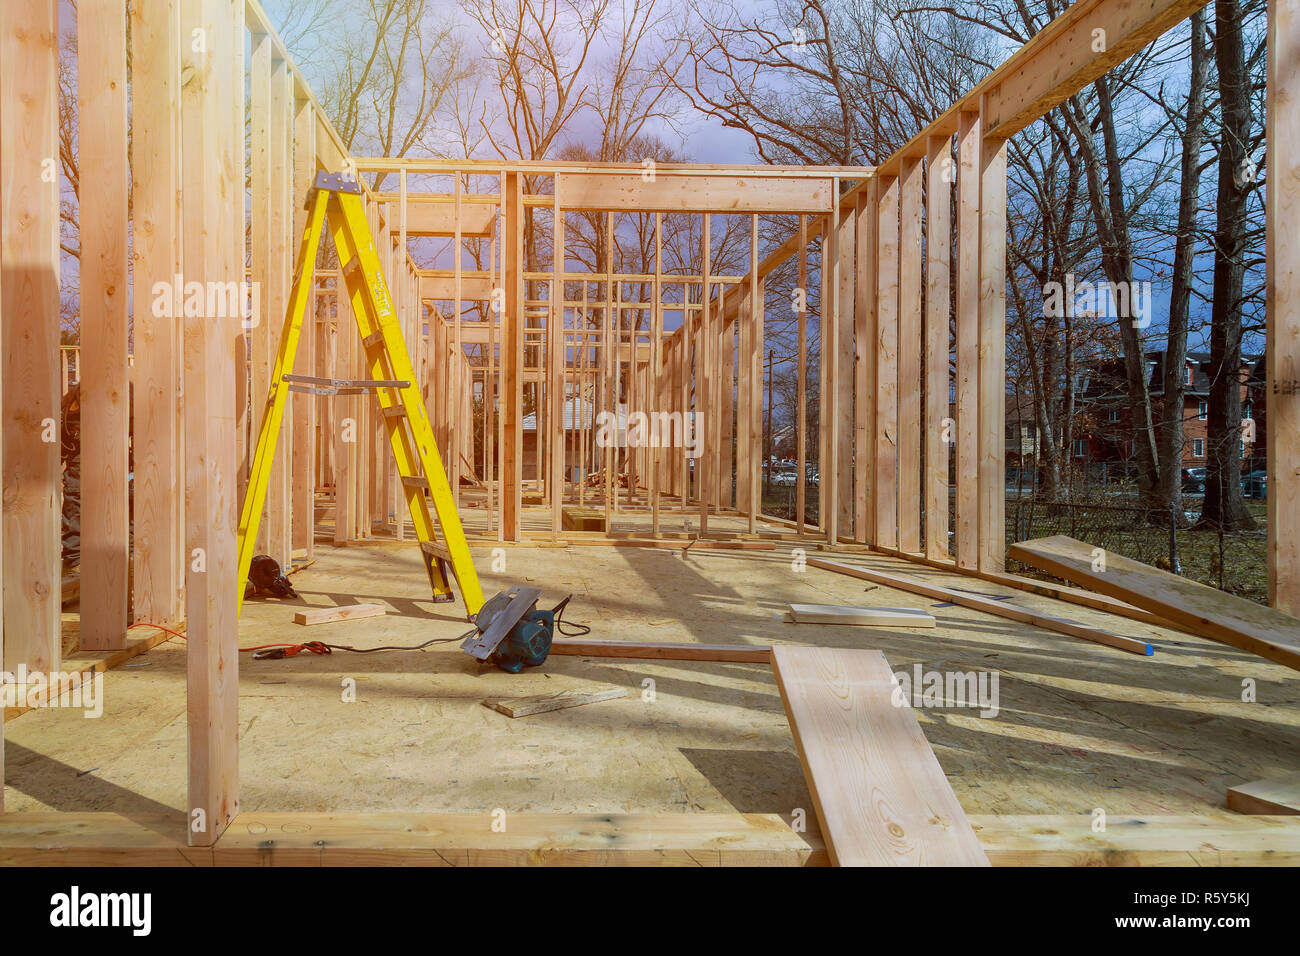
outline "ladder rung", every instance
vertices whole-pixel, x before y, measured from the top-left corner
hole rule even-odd
[[[406,416],[406,408],[402,405],[396,405],[382,408],[382,413],[385,418],[400,418]]]
[[[353,394],[385,388],[406,388],[410,386],[410,381],[386,380],[341,380],[310,376],[286,374],[281,377],[288,384],[291,391],[325,395],[340,394]]]
[[[420,545],[422,552],[435,558],[439,558],[450,563],[451,559],[450,552],[447,546],[442,542],[436,542],[422,541]]]
[[[408,487],[419,488],[429,490],[429,484],[427,478],[420,476],[402,476],[402,483],[404,487]]]
[[[363,338],[364,345],[368,348],[383,341],[383,330],[380,329]]]

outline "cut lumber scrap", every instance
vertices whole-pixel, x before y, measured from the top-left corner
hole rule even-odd
[[[1000,866],[1293,866],[1300,864],[1300,819],[1294,816],[1164,815],[1133,817],[1107,816],[1105,830],[1093,831],[1091,814],[1051,816],[977,815],[969,818],[992,864]]]
[[[806,560],[809,566],[844,574],[861,579],[934,598],[1012,620],[1112,647],[1128,652],[1148,656],[1154,655],[1154,648],[1146,642],[1105,631],[1038,611],[1028,609],[996,600],[862,567],[824,559],[810,557]]]
[[[1300,619],[1110,552],[1102,552],[1104,563],[1098,561],[1093,545],[1062,535],[1016,543],[1009,550],[1009,556],[1078,585],[1106,594],[1165,618],[1201,636],[1233,646],[1294,669],[1300,669]]]
[[[770,646],[687,643],[645,643],[557,638],[552,641],[550,653],[556,655],[622,658],[753,663],[769,664],[770,659]]]
[[[896,680],[881,651],[775,645],[771,660],[832,865],[988,865],[988,861],[910,707],[895,703]]]
[[[294,623],[307,626],[333,622],[381,616],[387,613],[386,605],[371,603],[360,603],[358,604],[326,608],[310,609],[294,613]]]
[[[936,623],[934,617],[920,609],[829,605],[790,604],[790,613],[795,623],[860,625],[934,628]]]
[[[670,813],[569,815],[513,812],[504,831],[494,833],[492,816],[480,813],[241,813],[214,847],[186,847],[182,815],[138,818],[109,813],[27,812],[0,817],[0,865],[89,866],[321,866],[402,865],[455,866],[555,865],[805,866],[827,865],[826,852],[811,820],[806,833],[798,833],[778,814]]]
[[[1227,805],[1230,810],[1245,814],[1300,814],[1300,771],[1281,777],[1256,781],[1229,787],[1227,791]]]
[[[512,718],[522,717],[624,697],[628,694],[627,688],[609,685],[596,688],[580,688],[561,691],[552,694],[515,698],[484,699],[483,705]]]
[[[607,529],[604,513],[593,508],[577,507],[563,507],[562,512],[562,526],[565,530],[578,531],[592,531],[603,532]]]

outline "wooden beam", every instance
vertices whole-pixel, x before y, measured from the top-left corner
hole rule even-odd
[[[995,73],[996,80],[982,82],[975,90],[983,88],[987,114],[985,135],[1006,140],[1205,5],[1205,0],[1079,0],[1029,42]]]
[[[796,507],[796,528],[801,535],[804,531],[806,506],[807,460],[807,351],[808,343],[807,329],[808,299],[809,295],[807,262],[808,224],[807,215],[800,215],[797,237],[799,241],[798,250],[798,268],[796,293],[797,331],[797,417],[796,430],[797,452]]]
[[[1245,814],[1269,814],[1300,815],[1300,770],[1283,776],[1232,786],[1227,789],[1226,802],[1228,809]]]
[[[877,283],[874,391],[875,389],[874,470],[875,542],[882,547],[896,547],[898,543],[898,487],[897,483],[898,429],[899,204],[900,186],[897,177],[881,178],[878,189],[877,232]]]
[[[548,365],[547,389],[549,434],[548,438],[549,472],[547,478],[551,509],[551,528],[553,536],[558,536],[561,529],[565,481],[565,431],[564,427],[567,353],[563,333],[565,318],[564,300],[565,236],[565,215],[558,202],[558,193],[563,189],[563,178],[557,174],[555,186],[557,198],[552,208],[553,222],[553,274],[550,290],[551,306],[547,321],[548,343],[547,351]],[[636,372],[633,366],[629,374]]]
[[[503,540],[520,540],[522,508],[522,440],[523,370],[524,288],[522,279],[523,259],[522,181],[516,173],[505,176],[502,242],[502,263],[503,279],[501,425],[503,436],[501,452],[501,534]]]
[[[961,568],[971,569],[981,567],[979,559],[979,388],[980,228],[980,164],[981,129],[979,113],[963,112],[960,117],[958,140],[958,178],[956,308],[956,561]]]
[[[232,365],[241,331],[239,318],[186,316],[184,345],[186,540],[186,597],[188,718],[188,841],[195,846],[212,845],[238,813],[238,670],[235,419]],[[223,198],[243,193],[243,99],[242,94],[243,4],[234,0],[181,0],[181,36],[205,35],[207,44],[182,43],[181,137],[185,157],[181,179],[184,229],[184,273],[217,281],[237,281],[243,276],[244,208]]]
[[[305,552],[304,561],[314,557],[315,517],[316,397],[306,393],[295,393],[292,397],[294,426],[292,434],[291,501],[292,550]],[[308,99],[294,100],[292,181],[290,194],[293,201],[292,236],[299,241],[306,229],[308,201],[315,181],[316,167],[315,137],[317,126],[314,107]],[[304,370],[298,374],[314,375],[318,337],[316,317],[318,299],[313,286],[299,341],[297,367]],[[398,509],[398,522],[402,522],[402,511]],[[401,283],[394,283],[394,288],[400,291]]]
[[[61,565],[60,371],[59,200],[57,98],[58,15],[55,0],[35,0],[23,3],[0,3],[0,152],[0,220],[4,221],[0,263],[0,313],[3,317],[3,492],[3,603],[5,667],[48,673],[60,668]]]
[[[769,664],[771,647],[765,645],[759,646],[692,643],[654,643],[623,641],[611,641],[565,638],[554,638],[550,653],[554,655],[652,660],[700,661]]]
[[[133,557],[132,606],[134,621],[174,625],[183,619],[183,537],[181,533],[183,457],[179,452],[181,327],[178,316],[154,314],[152,293],[158,283],[171,284],[182,269],[178,186],[180,161],[179,124],[179,10],[174,0],[139,0],[131,5],[132,111],[134,122],[131,158],[134,274],[133,323],[135,388],[133,408],[134,485],[140,500],[152,506],[138,508],[133,515]]]
[[[507,814],[505,827],[494,826],[501,818],[485,813],[249,813],[212,848],[187,847],[173,835],[177,823],[173,817],[137,818],[108,813],[26,813],[8,816],[0,827],[0,865],[121,866],[495,866],[520,865],[649,866],[825,866],[827,855],[814,826],[805,833],[796,833],[787,819],[776,814],[676,813],[636,814]]]
[[[273,58],[270,65],[270,92],[268,112],[268,155],[269,167],[267,273],[268,286],[261,290],[268,304],[269,346],[272,367],[281,342],[293,273],[292,211],[293,79],[285,60]],[[276,442],[266,499],[267,553],[285,569],[292,565],[292,450],[295,431],[294,403],[287,403]]]
[[[452,273],[426,272],[420,275],[420,295],[423,300],[454,302],[456,298],[456,276]],[[460,293],[462,301],[477,302],[486,302],[491,300],[493,293],[493,286],[490,276],[462,271],[460,278]]]
[[[876,513],[874,503],[875,418],[876,410],[875,380],[877,301],[876,263],[877,243],[877,183],[872,183],[869,189],[860,191],[855,202],[856,267],[854,271],[854,403],[853,407],[854,437],[853,497],[854,501],[853,536],[858,543],[874,542],[876,537]]]
[[[406,204],[406,234],[411,237],[453,237],[457,226],[455,205],[446,201],[431,201],[417,197],[410,197]],[[466,202],[462,204],[460,211],[460,231],[463,236],[481,237],[490,235],[495,227],[498,210],[497,206]]]
[[[896,704],[898,685],[881,651],[775,645],[772,650],[772,664],[832,865],[846,866],[952,865],[957,866],[988,866],[988,861],[910,707]]]
[[[557,196],[558,205],[567,210],[623,212],[809,213],[826,212],[833,207],[832,179],[796,179],[778,173],[770,176],[692,175],[688,176],[570,173],[565,172]]]
[[[1010,604],[989,598],[871,569],[818,558],[808,558],[809,566],[839,573],[962,606],[1044,629],[1087,640],[1139,655],[1152,656],[1155,650],[1145,642]]]
[[[94,186],[79,194],[81,343],[84,365],[81,378],[81,647],[90,651],[124,647],[128,622],[129,532],[128,503],[128,440],[130,409],[127,361],[128,327],[127,313],[128,283],[126,242],[128,165],[127,142],[127,38],[125,5],[84,3],[77,7],[78,75],[94,81],[77,83],[79,161],[84,169],[94,170]]]
[[[987,135],[988,119],[986,114],[980,124],[985,133],[980,145],[978,358],[979,454],[978,561],[980,570],[1001,571],[1004,567],[1005,535],[1005,417],[1007,390],[1006,373],[1005,310],[1007,209],[1006,141],[992,140]]]
[[[1125,867],[1172,866],[1185,867],[1300,866],[1300,820],[1293,816],[1169,815],[1135,816],[1108,815],[1103,831],[1093,828],[1091,813],[1044,816],[1022,815],[971,816],[970,821],[991,862],[997,866],[1121,866]]]
[[[920,467],[922,434],[921,401],[923,386],[921,377],[922,333],[922,248],[921,215],[924,170],[921,156],[903,159],[899,181],[900,203],[897,380],[897,482],[898,548],[912,554],[921,551],[920,507],[921,497]]]
[[[939,136],[930,138],[927,151],[926,242],[925,384],[925,422],[924,431],[925,465],[923,488],[925,519],[925,555],[931,559],[947,558],[949,551],[949,441],[955,426],[949,408],[950,302],[950,281],[952,222],[951,186],[955,179],[955,165],[951,156],[951,137]]]
[[[1300,208],[1300,156],[1290,146],[1300,144],[1300,110],[1296,106],[1300,91],[1300,10],[1292,3],[1270,0],[1268,7],[1268,45],[1266,131],[1271,166],[1266,197],[1266,381],[1269,391],[1266,425],[1267,476],[1267,549],[1269,604],[1278,610],[1300,618],[1300,441],[1300,272],[1300,230],[1296,229]]]
[[[857,366],[854,340],[856,327],[855,296],[858,285],[854,268],[856,252],[855,236],[857,223],[856,208],[838,210],[839,224],[836,237],[835,290],[836,351],[835,372],[835,427],[837,431],[835,463],[835,496],[838,500],[836,536],[858,535],[854,522],[858,510],[854,496],[855,431],[854,400]]]
[[[1233,646],[1295,669],[1300,669],[1300,619],[1255,603],[1092,546],[1063,535],[1012,544],[1009,553],[1015,559],[1076,584],[1103,593],[1164,618],[1203,637]]]

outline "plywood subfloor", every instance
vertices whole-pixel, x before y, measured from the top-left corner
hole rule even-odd
[[[1231,648],[1017,591],[1015,602],[1154,642],[1157,656],[1143,658],[919,597],[817,569],[795,572],[787,544],[772,553],[591,548],[474,548],[487,594],[517,582],[542,588],[548,603],[574,592],[567,619],[592,625],[594,639],[813,644],[880,648],[896,671],[988,671],[998,674],[999,712],[988,719],[969,709],[922,708],[917,717],[962,806],[969,814],[1221,814],[1227,785],[1284,774],[1300,766],[1300,678],[1293,672]],[[245,655],[241,672],[241,809],[260,811],[507,811],[562,812],[788,812],[812,808],[774,678],[766,665],[552,657],[543,668],[514,676],[475,663],[452,642],[418,652],[252,661]],[[104,717],[93,721],[74,711],[35,711],[6,723],[6,810],[102,810],[133,814],[178,813],[185,805],[184,645],[174,639],[106,675]],[[317,562],[294,577],[301,601],[250,601],[240,625],[243,645],[314,638],[357,645],[408,644],[464,632],[460,605],[433,605],[415,543],[316,549]],[[914,607],[937,617],[934,630],[786,624],[780,619],[791,602]],[[513,720],[480,705],[482,699],[552,693],[593,681],[628,686],[629,697]],[[840,559],[988,594],[1014,593],[996,585],[878,556],[835,554]],[[294,609],[358,602],[387,603],[387,616],[305,629],[292,623]],[[341,699],[349,681],[355,681],[356,703]],[[1257,702],[1243,702],[1243,681],[1252,687]]]

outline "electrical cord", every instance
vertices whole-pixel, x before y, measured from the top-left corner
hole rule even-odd
[[[571,623],[567,624],[562,620],[563,612],[574,595],[570,594],[554,608],[556,630],[563,636],[574,637],[583,636],[591,632],[591,626]]]
[[[367,648],[313,641],[298,643],[274,643],[239,649],[241,653],[252,653],[255,660],[278,659],[295,656],[303,652],[324,656],[338,651],[362,654],[384,651],[416,651],[438,644],[463,641],[479,632],[476,626],[457,637],[431,639],[416,645],[389,645]],[[569,594],[554,609],[556,630],[563,636],[572,637],[586,636],[592,630],[591,626],[563,621],[563,613],[573,596]],[[187,641],[186,635],[161,625],[138,621],[127,628],[152,627]]]

